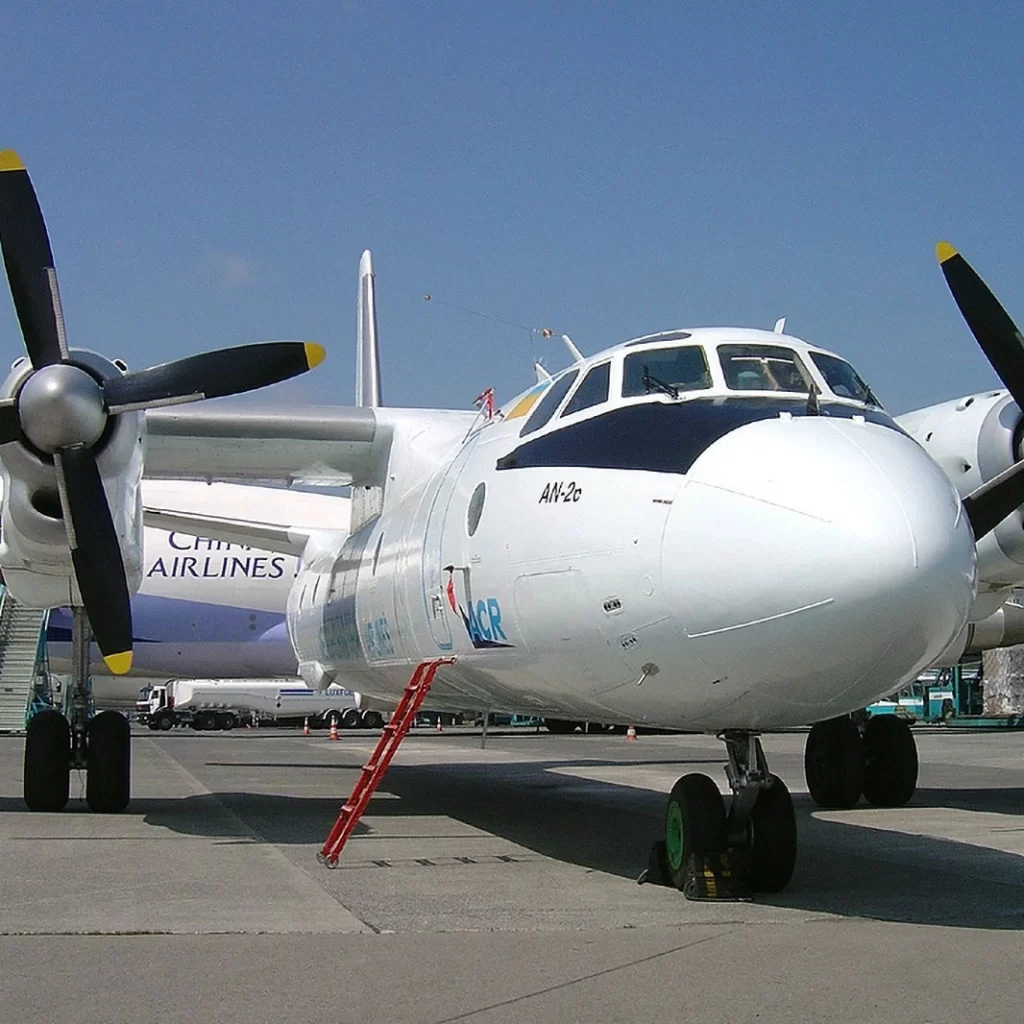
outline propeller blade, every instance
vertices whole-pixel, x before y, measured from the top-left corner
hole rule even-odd
[[[948,242],[940,242],[935,250],[948,286],[965,320],[991,365],[1020,408],[1024,410],[1024,339],[1014,323],[987,286],[963,257]]]
[[[1024,461],[1019,461],[978,488],[963,499],[963,506],[977,541],[997,527],[1002,521],[1024,503]]]
[[[320,364],[326,355],[323,346],[309,342],[287,341],[245,345],[196,355],[106,380],[103,387],[107,410],[111,413],[227,396],[254,390],[298,375]]]
[[[21,435],[21,429],[16,400],[12,398],[0,400],[0,444],[5,444],[19,439]]]
[[[84,447],[61,448],[54,456],[62,508],[77,582],[94,637],[108,667],[115,674],[124,674],[130,669],[132,657],[132,631],[130,598],[119,544],[98,467],[92,451]]]
[[[52,253],[43,217],[29,176],[16,152],[4,149],[0,154],[0,242],[11,292],[30,361],[35,369],[58,362],[67,357],[67,347],[63,335],[63,322]]]

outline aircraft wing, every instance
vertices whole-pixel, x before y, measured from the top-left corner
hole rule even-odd
[[[152,410],[146,412],[147,441],[144,477],[152,479],[215,480],[251,482],[305,483],[326,486],[382,486],[385,480],[394,423],[382,421],[373,408],[335,406],[267,409],[245,404],[211,402]]]

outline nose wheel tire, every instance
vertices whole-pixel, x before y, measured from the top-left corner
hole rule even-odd
[[[44,710],[33,716],[28,723],[24,755],[23,791],[25,803],[31,811],[54,812],[63,809],[69,797],[70,754],[71,744],[70,725],[64,715],[54,710]]]
[[[723,799],[717,786],[711,778],[702,774],[689,774],[680,778],[674,785],[668,800],[665,821],[665,857],[670,880],[676,888],[683,890],[691,855],[714,856],[724,853],[726,849],[726,819]]]
[[[747,885],[753,892],[772,893],[779,892],[789,883],[795,866],[797,849],[797,831],[792,799],[786,786],[778,776],[770,775],[770,785],[761,789],[751,811],[747,827],[748,845],[737,852],[738,867]]]
[[[875,716],[868,721],[863,738],[865,761],[863,793],[866,799],[877,807],[896,807],[905,805],[912,797],[916,789],[919,765],[915,739],[907,722],[893,716]]]
[[[103,711],[88,722],[86,801],[91,810],[98,813],[119,813],[127,807],[130,797],[130,728],[127,719],[117,711]]]
[[[863,792],[865,779],[865,754],[863,742],[856,726],[850,718],[844,717],[818,723],[813,726],[806,742],[804,760],[805,777],[811,797],[817,805],[824,808],[843,809],[854,806]]]

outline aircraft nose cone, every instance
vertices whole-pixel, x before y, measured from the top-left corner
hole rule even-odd
[[[716,442],[695,462],[673,508],[665,535],[662,570],[667,592],[675,591],[679,617],[692,649],[722,681],[715,705],[742,703],[775,724],[798,724],[849,711],[894,688],[939,656],[965,623],[975,591],[975,546],[952,484],[916,443],[896,430],[861,421],[803,417],[750,423]]]

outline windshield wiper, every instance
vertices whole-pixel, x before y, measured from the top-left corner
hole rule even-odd
[[[809,388],[806,406],[806,415],[812,415],[817,416],[821,415],[821,408],[819,398],[821,391],[812,379],[809,383]]]
[[[679,393],[678,388],[665,382],[650,374],[646,365],[643,368],[643,377],[642,381],[646,392],[656,391],[667,395],[674,399],[678,399]]]

